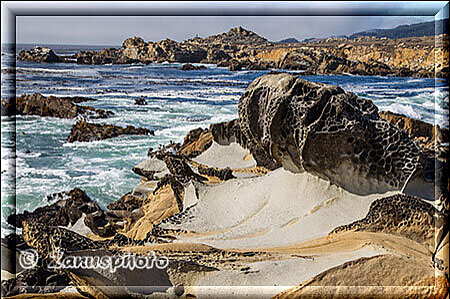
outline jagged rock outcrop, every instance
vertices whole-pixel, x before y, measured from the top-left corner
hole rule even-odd
[[[190,158],[196,157],[205,151],[211,146],[213,141],[214,141],[221,145],[228,145],[233,142],[236,142],[246,148],[246,142],[245,137],[241,132],[238,118],[230,121],[211,124],[208,129],[199,128],[189,131],[184,139],[183,143],[176,153],[184,155]]]
[[[370,60],[366,62],[362,62],[358,60],[350,60],[346,58],[334,55],[326,52],[301,49],[291,52],[286,52],[280,59],[277,66],[281,69],[298,70],[305,71],[304,75],[317,74],[343,74],[366,75],[378,75],[380,76],[395,75],[395,71],[385,64],[374,60]]]
[[[68,275],[60,271],[55,271],[49,270],[45,265],[39,265],[30,269],[26,269],[16,275],[17,276],[8,280],[2,280],[2,296],[9,297],[29,293],[42,294],[59,292],[64,288],[70,285],[70,279]]]
[[[230,168],[219,169],[202,165],[201,164],[198,168],[199,173],[203,175],[206,175],[210,177],[216,177],[220,179],[222,181],[224,181],[235,178],[235,177],[232,172],[232,169]]]
[[[119,49],[107,48],[100,51],[82,51],[75,55],[58,58],[67,63],[75,61],[80,64],[119,64],[163,62],[202,63],[213,63],[237,72],[243,68],[250,70],[261,70],[276,68],[305,71],[304,75],[319,74],[341,74],[428,77],[439,77],[446,78],[449,72],[448,45],[448,36],[444,34],[434,37],[428,36],[424,37],[393,39],[366,37],[353,39],[341,38],[333,38],[309,40],[294,44],[273,43],[251,31],[240,27],[231,29],[227,32],[203,38],[197,37],[180,42],[168,39],[157,42],[146,42],[140,37],[127,38]],[[28,54],[24,51],[18,56],[18,60],[43,59],[49,62],[60,61],[53,57],[46,59],[41,50],[35,50],[36,55]]]
[[[181,67],[181,70],[185,71],[190,70],[201,70],[206,69],[206,67],[201,65],[202,66],[196,66],[189,63],[185,64]]]
[[[246,138],[248,147],[259,165],[272,169],[282,166],[289,171],[296,172],[307,171],[332,182],[356,194],[364,194],[401,189],[414,171],[421,166],[419,149],[406,133],[379,117],[377,108],[371,101],[359,98],[352,93],[343,91],[340,87],[309,82],[291,75],[281,73],[261,76],[252,82],[239,100],[239,120],[241,131]]]
[[[166,165],[171,174],[179,181],[183,183],[187,183],[190,180],[194,179],[200,181],[206,180],[207,179],[195,173],[185,160],[183,156],[174,155],[165,155],[162,159]]]
[[[140,127],[136,128],[132,126],[121,127],[119,126],[104,124],[89,123],[83,120],[79,121],[72,126],[71,131],[67,139],[68,143],[77,141],[82,142],[88,142],[100,140],[117,137],[121,135],[154,135],[154,131],[144,128]]]
[[[92,100],[91,98],[75,97],[58,97],[52,96],[46,97],[38,93],[30,95],[23,95],[19,97],[7,99],[9,101],[2,100],[2,115],[34,115],[55,117],[62,118],[74,118],[78,116],[88,117],[93,119],[102,118],[106,118],[114,114],[113,112],[86,106],[77,105],[74,103],[79,103]]]
[[[96,51],[82,51],[74,56],[78,64],[92,64],[96,65],[111,64],[130,64],[139,62],[139,60],[128,57],[123,55],[121,49],[107,48],[98,52]]]
[[[8,217],[8,223],[18,228],[22,228],[27,223],[42,223],[49,226],[57,226],[72,227],[81,219],[86,226],[96,235],[104,237],[109,237],[114,235],[118,229],[122,228],[119,223],[121,219],[112,214],[109,214],[101,209],[97,202],[90,199],[85,192],[77,188],[70,191],[53,194],[48,197],[49,201],[57,200],[58,201],[50,205],[38,208],[32,212],[25,211],[23,214],[13,214]]]
[[[334,234],[350,230],[376,232],[380,232],[404,236],[418,242],[428,245],[433,252],[435,245],[436,228],[442,227],[444,220],[444,215],[438,211],[430,204],[417,197],[403,194],[399,194],[393,196],[382,198],[375,201],[371,204],[369,211],[364,218],[347,225],[340,226],[334,229],[330,234]]]
[[[21,50],[18,54],[17,59],[19,60],[37,62],[46,62],[51,63],[56,62],[60,62],[64,61],[58,56],[54,53],[54,51],[48,48],[44,47],[37,46],[29,50]]]
[[[190,40],[196,43],[219,44],[264,44],[268,43],[268,40],[249,30],[243,28],[240,26],[231,29],[227,32],[205,38],[204,39],[198,38]]]
[[[178,153],[186,156],[192,158],[199,155],[210,147],[212,143],[213,139],[213,135],[207,130],[201,128],[197,128],[188,132],[184,139],[183,143],[179,149],[178,148]]]

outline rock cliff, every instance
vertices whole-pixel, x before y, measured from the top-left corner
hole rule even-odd
[[[180,42],[168,39],[157,42],[150,41],[146,42],[140,37],[131,37],[126,39],[120,48],[107,48],[100,51],[82,52],[69,57],[58,56],[49,49],[38,47],[28,51],[24,50],[19,52],[18,59],[39,62],[71,62],[75,61],[80,64],[118,64],[163,62],[200,63],[211,63],[227,67],[233,71],[238,71],[244,68],[251,70],[261,70],[275,68],[306,71],[306,74],[345,74],[420,77],[448,77],[449,68],[448,35],[393,39],[370,37],[360,37],[355,39],[339,38],[330,38],[313,41],[290,44],[273,43],[251,31],[240,27],[231,29],[227,32],[203,38],[197,37]]]

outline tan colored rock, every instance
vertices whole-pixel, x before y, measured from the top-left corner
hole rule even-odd
[[[430,265],[422,261],[394,255],[382,255],[369,258],[363,258],[340,265],[324,272],[305,282],[298,286],[281,293],[274,297],[275,299],[294,298],[406,298],[442,298],[448,288],[448,282],[446,278],[442,276],[434,277],[434,269]]]

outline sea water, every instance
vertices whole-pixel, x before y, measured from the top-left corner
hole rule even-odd
[[[207,70],[181,71],[179,63],[117,65],[82,65],[63,63],[39,63],[16,61],[15,91],[16,95],[40,93],[46,96],[84,96],[96,99],[82,104],[112,111],[116,114],[108,119],[91,121],[124,126],[128,125],[144,127],[155,131],[155,136],[124,136],[100,141],[67,143],[66,139],[75,120],[33,116],[1,117],[2,163],[2,236],[12,229],[6,222],[7,215],[15,212],[30,211],[47,204],[46,195],[79,187],[103,207],[131,190],[141,179],[130,169],[146,157],[148,149],[172,141],[181,142],[188,131],[199,127],[206,128],[210,124],[234,119],[238,117],[237,106],[239,98],[250,82],[269,71],[251,71],[245,70],[234,72],[205,63]],[[337,85],[362,97],[373,101],[380,109],[399,113],[447,128],[448,108],[448,83],[440,79],[418,78],[400,78],[369,76],[334,76],[318,75],[302,77],[311,81]],[[2,98],[7,98],[14,95],[14,75],[7,72],[14,65],[15,53],[11,48],[2,46]],[[84,50],[98,50],[102,47],[90,46],[49,45],[58,54],[68,55]],[[148,104],[140,106],[134,104],[136,98],[144,98]],[[31,45],[18,45],[15,50],[31,48]]]

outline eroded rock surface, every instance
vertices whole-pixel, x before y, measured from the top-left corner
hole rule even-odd
[[[20,214],[13,214],[8,217],[8,223],[18,228],[22,228],[30,223],[41,223],[50,226],[76,227],[77,222],[81,222],[77,227],[87,227],[91,233],[104,237],[109,237],[114,235],[121,227],[119,223],[121,219],[112,214],[106,212],[82,190],[76,188],[69,191],[62,192],[53,194],[49,196],[48,201],[57,201],[50,205],[38,208],[31,212],[26,211]]]
[[[425,147],[429,147],[433,148],[438,145],[444,143],[448,143],[448,129],[439,127],[438,125],[432,125],[423,121],[410,118],[403,115],[387,111],[380,111],[379,114],[381,118],[385,119],[396,126],[400,129],[404,130],[421,145]]]
[[[154,131],[144,128],[140,127],[136,128],[132,126],[123,127],[112,125],[107,124],[103,124],[89,123],[83,120],[78,122],[72,126],[71,131],[67,139],[67,142],[73,142],[77,141],[84,142],[88,142],[100,140],[117,137],[121,135],[154,135]]]
[[[52,96],[46,97],[38,93],[30,95],[23,95],[19,97],[7,99],[9,101],[2,100],[2,115],[34,115],[55,117],[62,118],[74,118],[78,116],[93,118],[93,119],[100,118],[106,118],[114,114],[113,112],[86,106],[77,105],[76,103],[95,100],[90,98],[76,97],[58,97]]]
[[[60,62],[64,61],[51,50],[51,49],[44,47],[37,46],[29,50],[21,50],[18,54],[17,59],[20,60],[36,62],[50,62],[48,63],[56,62]]]
[[[350,92],[346,92],[339,87],[310,82],[291,75],[281,73],[261,76],[252,82],[239,100],[239,119],[241,131],[246,138],[248,147],[259,165],[272,169],[282,166],[286,169],[295,172],[307,171],[338,185],[356,194],[363,194],[401,189],[414,171],[420,166],[420,150],[406,133],[379,117],[377,108],[371,101],[360,98]]]
[[[426,244],[433,250],[435,245],[435,228],[443,227],[444,219],[444,215],[436,210],[431,204],[425,202],[417,197],[401,194],[379,199],[372,203],[366,217],[350,224],[338,227],[331,232],[330,234],[351,230],[387,233],[401,235],[416,241]]]

